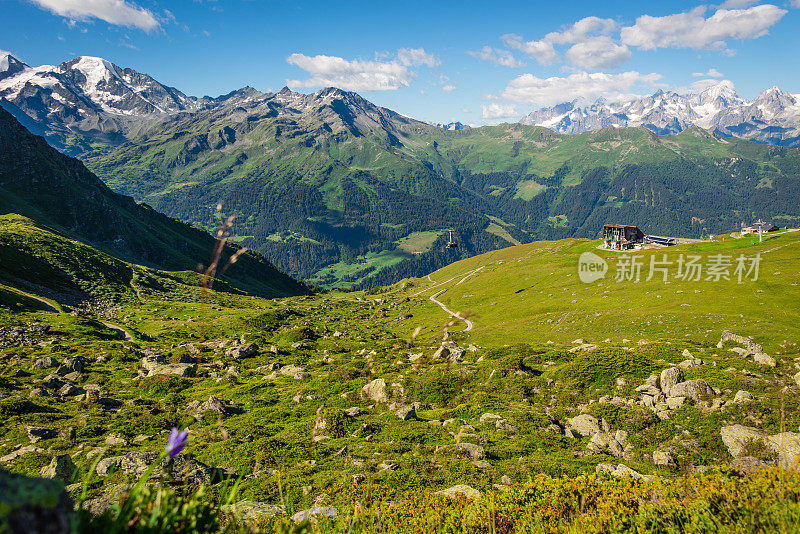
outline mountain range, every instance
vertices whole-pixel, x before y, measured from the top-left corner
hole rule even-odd
[[[653,95],[617,103],[608,103],[602,99],[581,108],[577,101],[569,102],[531,112],[520,120],[522,124],[543,126],[561,133],[571,134],[608,127],[620,128],[642,126],[658,134],[678,133],[693,126],[698,126],[722,136],[734,136],[762,143],[794,147],[800,146],[800,95],[788,93],[777,87],[772,87],[761,92],[752,101],[747,101],[736,92],[731,81],[723,80],[697,93],[682,94],[660,90]]]
[[[598,129],[567,136],[541,126],[514,124],[461,129],[425,123],[378,106],[355,93],[329,87],[306,95],[286,88],[270,94],[247,87],[219,97],[190,97],[147,76],[97,58],[81,57],[55,67],[28,67],[8,55],[3,61],[6,75],[0,81],[0,104],[28,127],[64,152],[78,157],[112,189],[204,230],[214,231],[221,213],[237,215],[236,242],[257,251],[290,276],[324,286],[374,285],[425,274],[456,260],[514,244],[567,237],[595,237],[605,221],[637,224],[649,233],[695,237],[737,229],[742,221],[760,217],[785,225],[800,219],[800,150],[751,142],[678,121],[679,126],[654,131],[656,106],[672,112],[675,106],[664,103],[673,93],[661,93],[640,102],[639,115],[652,117],[643,126],[613,128],[601,122]],[[723,84],[681,112],[688,117],[738,99]],[[452,229],[459,249],[443,249]]]

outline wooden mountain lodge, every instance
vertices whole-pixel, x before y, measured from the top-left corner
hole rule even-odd
[[[606,249],[623,250],[632,248],[635,244],[640,244],[644,241],[645,235],[637,226],[629,225],[611,224],[607,224],[603,226],[602,236]]]
[[[759,220],[758,222],[754,223],[750,226],[744,227],[742,229],[742,234],[754,233],[753,234],[772,232],[779,230],[779,227],[771,223],[766,223]]]

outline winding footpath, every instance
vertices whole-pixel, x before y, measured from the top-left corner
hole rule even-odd
[[[460,312],[454,312],[450,310],[441,302],[435,298],[446,290],[446,289],[440,291],[429,297],[431,301],[435,303],[441,307],[443,311],[444,311],[451,316],[464,322],[467,325],[463,332],[468,332],[472,330],[474,326],[473,322],[466,318],[461,316]]]
[[[436,304],[446,313],[450,316],[459,320],[463,321],[466,325],[464,332],[468,332],[472,330],[474,326],[474,323],[459,313],[461,312],[454,312],[448,309],[443,303],[435,298],[444,292],[448,289],[444,288],[428,298]],[[462,283],[468,278],[484,269],[487,265],[483,265],[475,269],[452,277],[444,281],[436,283],[433,285],[415,293],[409,297],[418,296],[427,291],[448,283],[458,278],[462,278],[454,285],[458,285]],[[427,279],[433,282],[429,274]]]

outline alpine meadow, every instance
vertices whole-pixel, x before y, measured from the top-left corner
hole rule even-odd
[[[792,533],[800,531],[800,78],[797,66],[800,3],[729,0],[717,5],[574,2],[557,11],[544,2],[364,3],[131,0],[8,0],[0,3],[4,31],[0,48],[0,533],[541,533]]]

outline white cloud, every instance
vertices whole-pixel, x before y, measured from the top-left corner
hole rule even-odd
[[[449,93],[454,91],[458,88],[454,85],[450,84],[451,85],[446,85],[442,87],[442,91],[446,93]]]
[[[433,55],[428,53],[422,48],[413,49],[407,48],[398,49],[397,59],[400,64],[404,66],[408,66],[425,65],[429,67],[435,67],[440,65],[440,60]]]
[[[769,29],[788,12],[771,4],[764,4],[745,9],[726,10],[721,8],[708,18],[704,17],[706,6],[699,6],[687,12],[660,17],[645,15],[638,17],[635,24],[621,29],[621,39],[623,44],[647,50],[654,50],[660,48],[679,48],[710,49],[728,51],[726,39],[754,39],[767,34]]]
[[[706,73],[699,72],[695,72],[691,75],[694,77],[703,77],[722,78],[724,75],[715,68],[710,68]]]
[[[520,115],[513,104],[505,104],[491,103],[487,105],[482,105],[482,119],[493,119],[517,117]]]
[[[58,15],[77,20],[85,20],[96,18],[114,25],[133,27],[149,32],[161,26],[152,12],[126,0],[30,0],[34,3]]]
[[[515,102],[543,106],[549,106],[576,99],[590,101],[603,97],[609,100],[619,100],[629,97],[631,88],[641,84],[652,85],[663,77],[656,73],[644,74],[634,71],[630,71],[617,74],[580,72],[564,77],[539,78],[530,74],[524,74],[512,80],[501,94],[503,99]]]
[[[471,113],[471,110],[467,108],[462,108],[462,113]]]
[[[576,22],[565,30],[560,32],[553,32],[549,33],[544,37],[544,41],[562,45],[574,43],[578,43],[584,41],[594,34],[606,35],[612,33],[618,28],[618,24],[612,19],[604,19],[593,16],[588,16]]]
[[[792,7],[796,8],[800,8],[800,0],[792,0],[790,4]]]
[[[331,86],[354,91],[372,91],[393,90],[409,86],[418,75],[408,67],[420,65],[435,66],[439,64],[439,59],[421,49],[404,49],[399,50],[395,59],[384,61],[365,61],[357,60],[349,61],[337,56],[318,55],[313,57],[298,53],[291,54],[285,61],[306,71],[311,76],[305,80],[288,80],[287,84],[291,87],[312,87]]]
[[[616,44],[612,39],[607,36],[597,36],[575,44],[565,53],[565,59],[570,63],[579,67],[592,70],[608,68],[614,68],[629,60],[631,56],[631,52],[627,46]]]
[[[721,9],[737,9],[746,8],[751,6],[759,2],[761,0],[727,0],[719,5],[714,7]]]
[[[510,51],[499,49],[495,49],[489,46],[485,46],[478,51],[468,51],[467,53],[475,58],[494,63],[505,67],[515,68],[523,66],[524,64],[516,59]]]
[[[543,40],[537,41],[524,41],[521,36],[514,34],[508,34],[501,37],[501,38],[509,48],[515,49],[523,52],[535,58],[541,64],[545,65],[555,63],[558,59],[558,55],[552,43]]]
[[[535,58],[542,64],[549,64],[557,62],[559,57],[554,45],[572,45],[565,54],[566,62],[587,69],[613,68],[630,59],[631,53],[627,46],[615,42],[609,35],[615,33],[619,28],[618,23],[612,19],[606,19],[590,16],[576,22],[562,31],[550,32],[540,40],[526,41],[519,35],[509,34],[501,37],[508,47],[522,51]]]

